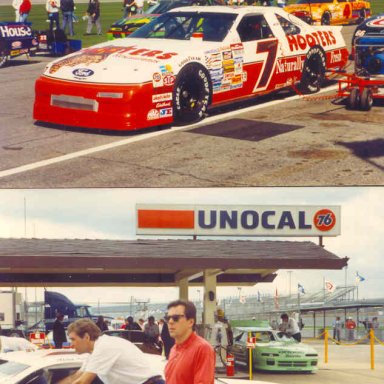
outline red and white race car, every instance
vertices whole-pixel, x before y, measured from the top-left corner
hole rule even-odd
[[[43,75],[36,81],[34,112],[34,118],[40,121],[71,126],[101,129],[131,130],[174,123],[187,124],[201,119],[209,107],[272,92],[300,83],[302,89],[307,92],[317,92],[321,86],[326,69],[340,69],[347,63],[348,53],[341,31],[341,27],[311,26],[281,9],[273,7],[200,7],[179,8],[166,13],[134,32],[130,37],[99,44],[59,59],[47,65]]]

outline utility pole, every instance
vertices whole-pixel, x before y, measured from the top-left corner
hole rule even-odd
[[[291,299],[291,292],[292,294],[291,287],[291,276],[293,271],[291,270],[287,271],[287,272],[289,276],[289,296]]]

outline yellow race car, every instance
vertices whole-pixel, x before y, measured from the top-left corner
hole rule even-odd
[[[296,16],[310,24],[321,25],[340,25],[354,23],[360,23],[371,15],[371,9],[370,2],[362,0],[298,0],[296,4],[292,4],[285,7],[284,10]]]

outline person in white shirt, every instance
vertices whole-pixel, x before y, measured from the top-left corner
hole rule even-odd
[[[287,335],[292,337],[299,342],[301,342],[301,335],[300,328],[297,322],[294,318],[291,318],[285,313],[281,315],[281,323],[279,326],[279,331]]]
[[[56,26],[55,29],[60,29],[59,20],[59,16],[60,6],[61,8],[60,0],[47,0],[46,3],[46,10],[48,14],[48,18],[50,22],[50,31],[52,32],[54,29],[53,25],[55,22]]]
[[[78,354],[89,353],[90,355],[77,372],[60,381],[59,384],[90,384],[97,376],[105,384],[165,384],[163,379],[159,370],[151,365],[148,356],[132,343],[125,339],[113,336],[102,335],[98,326],[90,319],[80,319],[70,324],[67,331],[73,347]]]
[[[22,351],[32,351],[37,349],[37,346],[25,339],[21,337],[14,337],[0,336],[0,352]]]
[[[15,11],[15,20],[16,22],[20,22],[20,14],[19,10],[22,3],[22,0],[13,0],[12,5]]]

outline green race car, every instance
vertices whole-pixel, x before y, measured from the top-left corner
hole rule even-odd
[[[305,344],[297,342],[295,339],[279,333],[268,326],[241,326],[233,328],[234,334],[234,339],[231,351],[234,355],[236,364],[247,366],[249,365],[249,348],[247,348],[247,341],[249,336],[256,338],[256,343],[254,348],[252,348],[252,355],[253,369],[271,371],[298,371],[311,372],[317,369],[318,359],[318,354],[315,349]]]

